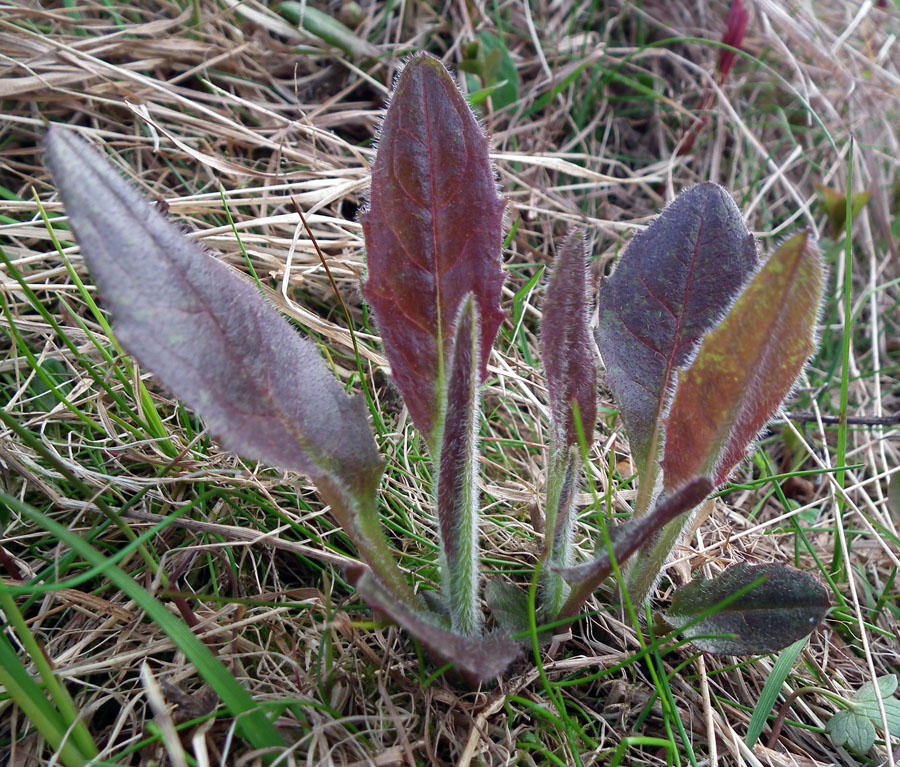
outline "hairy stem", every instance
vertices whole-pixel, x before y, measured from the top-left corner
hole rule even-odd
[[[572,586],[572,590],[558,617],[562,619],[574,617],[591,594],[616,568],[630,557],[658,530],[687,511],[699,505],[712,490],[712,482],[706,476],[691,481],[672,494],[659,497],[653,509],[638,519],[634,519],[615,531],[608,549],[599,551],[593,561],[570,568],[562,574]]]
[[[545,534],[545,557],[551,567],[542,569],[541,576],[545,610],[548,618],[555,617],[565,602],[570,590],[564,579],[554,568],[566,568],[572,564],[572,538],[574,528],[572,514],[574,503],[579,455],[576,447],[567,451],[555,450],[550,462],[548,474],[548,489]]]
[[[681,539],[693,514],[687,513],[673,520],[655,534],[639,551],[624,570],[624,587],[634,605],[641,606],[646,603],[672,551]]]
[[[451,368],[445,391],[445,406],[441,408],[444,418],[437,463],[436,501],[442,550],[442,572],[444,592],[450,613],[452,630],[462,635],[472,636],[480,633],[482,620],[478,600],[478,497],[476,475],[478,453],[477,438],[479,411],[478,331],[477,309],[470,295],[464,304],[457,323]]]
[[[396,598],[410,608],[420,608],[420,602],[407,583],[393,556],[389,545],[380,524],[375,497],[350,496],[346,491],[326,478],[319,478],[316,484],[317,489],[324,500],[329,504],[334,515],[338,522],[351,538],[361,557]]]

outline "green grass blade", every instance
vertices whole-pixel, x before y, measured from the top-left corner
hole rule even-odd
[[[281,749],[285,745],[280,735],[248,693],[202,641],[196,637],[186,625],[172,614],[156,599],[117,566],[107,566],[105,572],[107,579],[137,604],[154,624],[167,635],[194,665],[200,675],[219,696],[232,716],[237,720],[239,731],[255,749]],[[24,517],[43,528],[72,549],[88,563],[94,566],[104,566],[107,558],[64,526],[14,497],[0,491],[0,499]]]
[[[77,707],[67,690],[55,675],[48,659],[32,633],[13,599],[0,580],[0,605],[7,621],[11,625],[23,647],[30,657],[45,687],[58,710],[62,722],[70,733],[71,741],[80,752],[91,758],[96,757],[99,753],[84,722],[80,719]]]
[[[844,322],[841,355],[841,375],[839,421],[836,462],[839,467],[846,464],[848,427],[848,403],[850,364],[850,353],[853,329],[852,318],[852,271],[853,261],[852,238],[852,198],[854,142],[851,138],[847,163],[847,188],[844,251],[844,275],[841,300],[843,304]],[[843,546],[844,536],[839,534],[838,527],[843,527],[844,521],[845,500],[843,494],[837,493],[836,499],[834,544],[831,567],[831,573],[836,582],[843,582],[844,578]],[[845,489],[845,471],[838,471],[834,477],[841,489]]]
[[[758,740],[765,726],[767,720],[774,708],[781,691],[783,685],[787,679],[801,651],[807,644],[809,637],[804,637],[781,651],[764,686],[758,702],[752,713],[745,740],[747,746],[752,749]]]
[[[45,739],[66,767],[80,767],[87,763],[87,758],[82,754],[73,741],[67,738],[67,727],[59,713],[46,698],[43,692],[26,671],[5,633],[0,632],[0,684],[29,721]]]

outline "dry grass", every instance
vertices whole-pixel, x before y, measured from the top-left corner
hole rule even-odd
[[[195,507],[152,539],[152,550],[184,599],[177,600],[134,559],[125,566],[137,581],[199,623],[197,630],[257,700],[284,703],[277,723],[292,744],[281,764],[574,764],[606,764],[626,733],[662,737],[678,744],[680,764],[692,758],[660,708],[651,671],[668,672],[673,704],[699,763],[797,765],[857,763],[820,731],[835,705],[815,693],[799,698],[778,745],[748,750],[742,740],[773,659],[742,665],[676,650],[655,661],[630,661],[641,648],[634,626],[609,606],[578,626],[562,653],[542,666],[547,680],[582,679],[561,690],[569,719],[548,705],[544,682],[529,659],[493,688],[469,692],[448,675],[421,684],[434,670],[397,629],[372,626],[334,567],[354,553],[303,480],[241,461],[215,447],[194,420],[144,375],[166,436],[148,434],[135,387],[141,372],[122,356],[117,379],[90,339],[104,336],[74,278],[78,274],[94,292],[77,247],[54,248],[34,197],[53,218],[63,213],[39,154],[46,121],[70,124],[105,150],[149,198],[166,200],[172,217],[221,259],[246,273],[252,265],[276,306],[328,349],[336,371],[348,380],[356,374],[345,323],[324,271],[291,206],[291,195],[303,206],[359,331],[364,364],[387,417],[381,444],[390,462],[382,497],[404,565],[424,579],[434,579],[427,464],[384,373],[386,364],[358,296],[364,248],[357,217],[387,85],[406,52],[426,48],[454,65],[473,34],[501,29],[521,84],[518,104],[485,115],[514,234],[506,251],[508,307],[571,224],[589,225],[597,282],[627,241],[674,192],[699,180],[714,179],[733,191],[764,248],[802,224],[822,235],[835,287],[823,317],[822,348],[790,408],[808,415],[787,443],[776,429],[761,445],[773,474],[790,444],[796,470],[835,466],[837,430],[820,420],[839,411],[844,253],[827,232],[814,185],[846,186],[851,135],[853,184],[874,194],[854,225],[850,415],[884,419],[884,424],[849,429],[845,491],[825,472],[785,486],[790,504],[768,482],[724,496],[667,574],[675,584],[697,569],[713,572],[734,561],[793,561],[804,568],[828,567],[836,545],[850,565],[849,579],[837,585],[848,607],[813,637],[788,683],[852,691],[871,676],[899,672],[898,555],[898,462],[900,393],[898,210],[890,188],[900,179],[898,9],[833,2],[794,4],[755,0],[742,58],[724,87],[715,81],[716,48],[693,39],[720,40],[728,5],[722,1],[584,9],[579,3],[367,3],[357,31],[383,54],[378,64],[352,59],[291,27],[263,2],[200,2],[197,24],[191,2],[84,3],[66,9],[33,2],[0,3],[0,216],[1,247],[79,352],[75,355],[4,270],[0,402],[55,455],[54,465],[7,430],[0,431],[0,480],[9,492],[46,511],[109,555],[123,544],[118,532],[100,527],[90,503],[99,495],[116,508],[144,493],[128,513],[137,531],[193,500]],[[167,763],[177,751],[154,733],[141,663],[149,659],[164,701],[156,721],[189,722],[181,741],[200,764],[258,764],[227,718],[207,718],[217,703],[172,643],[121,593],[99,578],[20,601],[20,607],[86,719],[105,760],[125,766]],[[536,554],[528,510],[541,503],[546,413],[537,351],[539,290],[521,295],[519,325],[508,321],[493,357],[484,453],[485,569],[522,581]],[[59,541],[13,514],[1,540],[5,584],[55,568],[58,582],[81,572]],[[627,450],[613,417],[604,417],[593,453],[593,483],[623,511],[631,498]],[[43,764],[48,752],[21,712],[0,694],[0,753],[17,765]],[[690,154],[676,153],[707,91],[714,94],[711,116]],[[632,742],[624,758],[631,764],[665,763],[660,744]],[[79,354],[100,365],[124,410],[86,374]],[[78,412],[59,404],[35,370],[49,374]],[[766,463],[758,456],[735,480],[765,476]],[[898,764],[900,756],[879,745],[871,763]],[[836,543],[834,521],[842,495],[846,516]],[[813,550],[800,546],[795,520],[800,520]]]

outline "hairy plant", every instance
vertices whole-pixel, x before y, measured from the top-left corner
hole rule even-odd
[[[498,194],[486,137],[449,73],[436,58],[414,55],[399,77],[386,115],[372,174],[369,208],[362,217],[369,271],[363,289],[379,327],[395,384],[435,464],[434,505],[441,554],[442,598],[425,603],[397,566],[381,528],[376,494],[384,467],[359,397],[350,397],[326,369],[318,352],[266,304],[255,288],[189,241],[74,132],[53,126],[46,141],[48,161],[78,239],[124,347],[202,417],[226,449],[309,476],[358,549],[362,562],[347,569],[347,577],[368,604],[415,636],[440,662],[452,662],[472,682],[499,676],[522,649],[512,633],[530,624],[524,592],[497,580],[484,590],[496,626],[487,630],[481,608],[477,474],[481,392],[493,343],[504,316],[500,307],[503,200]],[[637,552],[623,585],[642,602],[684,528],[689,513],[723,483],[763,426],[775,415],[814,347],[814,330],[822,289],[822,265],[810,233],[796,234],[760,266],[755,245],[728,193],[711,183],[685,191],[647,230],[635,238],[600,293],[600,324],[592,335],[588,321],[585,236],[573,231],[560,248],[544,299],[542,346],[552,422],[547,481],[545,538],[541,559],[540,621],[573,618],[600,584]],[[828,610],[827,593],[811,576],[779,565],[758,569],[741,566],[678,592],[668,616],[672,625],[710,652],[771,652],[810,632]],[[591,561],[574,562],[575,501],[585,447],[593,440],[597,393],[596,340],[619,406],[641,482],[632,520],[608,532]]]

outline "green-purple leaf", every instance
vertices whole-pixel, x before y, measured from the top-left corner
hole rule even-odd
[[[676,591],[670,608],[664,617],[667,623],[680,630],[702,651],[717,654],[746,655],[766,654],[778,651],[810,633],[824,618],[830,607],[827,590],[812,575],[778,564],[750,565],[741,563],[726,570],[714,578],[696,580]],[[731,599],[743,591],[743,595]]]
[[[686,484],[670,495],[661,495],[652,509],[641,517],[633,519],[611,532],[611,542],[616,564],[622,565],[659,530],[678,516],[700,504],[710,493],[713,487],[709,478],[701,477]],[[560,617],[565,618],[575,615],[589,595],[614,572],[612,560],[606,548],[602,548],[593,560],[573,567],[556,569],[574,589],[560,612]]]
[[[704,182],[681,193],[644,232],[634,237],[615,271],[599,292],[600,315],[596,338],[607,372],[607,379],[617,401],[628,433],[634,462],[642,476],[642,493],[646,504],[655,484],[656,464],[663,437],[662,420],[668,405],[675,371],[689,360],[701,338],[715,325],[757,266],[756,245],[731,197],[722,187]]]
[[[347,569],[348,578],[362,597],[371,607],[399,625],[422,643],[426,649],[439,663],[454,663],[456,667],[470,682],[487,681],[500,675],[520,653],[520,646],[506,635],[462,636],[439,626],[440,619],[420,610],[412,610],[396,600],[371,571],[361,565]]]
[[[503,315],[498,305],[503,278],[500,259],[504,202],[498,195],[485,135],[447,70],[437,59],[424,54],[413,57],[400,74],[382,128],[377,156],[372,171],[370,206],[362,219],[367,251],[368,279],[362,291],[377,320],[393,376],[413,420],[431,448],[437,448],[443,384],[452,348],[453,324],[467,295],[474,294],[479,314],[480,382],[485,378],[488,357]]]
[[[784,242],[748,284],[722,323],[706,336],[691,367],[679,373],[675,396],[666,424],[666,441],[663,465],[664,486],[670,490],[699,475],[711,476],[719,485],[743,457],[750,443],[778,410],[815,347],[815,327],[824,284],[824,268],[812,234],[805,231]]]
[[[586,245],[583,232],[576,230],[568,236],[558,254],[543,305],[541,332],[541,351],[546,374],[554,428],[554,441],[557,450],[564,451],[578,444],[578,435],[573,414],[573,403],[577,407],[586,444],[591,445],[596,417],[597,380],[594,344],[589,328],[586,300]]]
[[[298,335],[261,297],[256,289],[184,237],[175,226],[150,207],[114,168],[95,150],[69,130],[53,126],[46,136],[46,156],[83,254],[113,318],[115,332],[122,345],[190,407],[198,412],[226,449],[311,477],[366,557],[401,595],[412,597],[390,560],[378,529],[374,501],[383,466],[368,423],[365,405],[359,398],[350,398],[326,368],[315,346]]]

